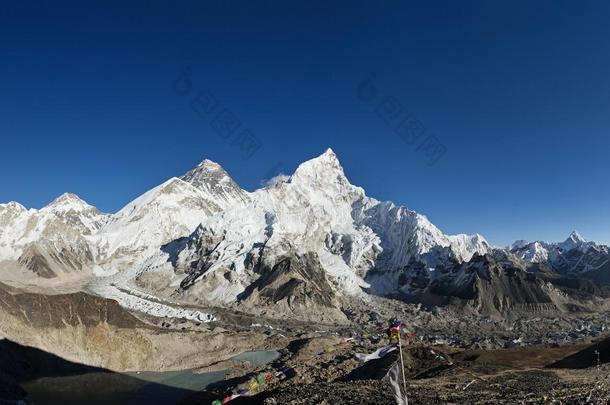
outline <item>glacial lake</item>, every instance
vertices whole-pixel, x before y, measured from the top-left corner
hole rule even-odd
[[[156,404],[173,404],[187,397],[195,392],[203,390],[209,385],[223,380],[227,370],[204,373],[194,373],[191,369],[181,371],[126,373],[102,372],[91,372],[83,374],[44,377],[21,383],[35,405],[51,405],[80,404],[95,405],[110,404],[114,405],[125,404],[133,405]],[[279,352],[246,352],[234,357],[230,360],[247,361],[255,365],[263,365],[273,361],[279,357]]]

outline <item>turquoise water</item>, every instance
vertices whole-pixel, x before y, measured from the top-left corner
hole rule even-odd
[[[57,376],[45,377],[21,384],[36,405],[54,405],[77,404],[95,405],[110,404],[114,405],[125,404],[133,405],[148,404],[174,404],[197,391],[201,391],[211,384],[223,380],[228,370],[197,374],[190,369],[181,371],[126,373],[98,372],[67,376]],[[255,365],[264,365],[278,358],[279,352],[246,352],[232,358],[232,360],[247,361]]]

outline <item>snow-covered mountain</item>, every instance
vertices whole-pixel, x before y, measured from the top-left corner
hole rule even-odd
[[[51,278],[59,274],[81,271],[94,265],[95,259],[95,247],[91,239],[108,221],[110,217],[102,213],[73,194],[65,193],[40,210],[28,209],[15,202],[0,205],[0,262],[12,262],[14,267],[25,268],[42,277]]]
[[[249,194],[238,186],[220,165],[212,161],[205,159],[196,167],[181,177],[180,179],[190,184],[199,190],[205,198],[217,204],[220,209],[225,209],[238,203],[244,203],[250,200]]]
[[[163,250],[171,255],[160,253],[147,267],[157,269],[169,266],[180,278],[180,290],[186,294],[224,305],[239,301],[257,307],[272,300],[276,308],[308,311],[330,300],[347,295],[358,295],[366,291],[376,294],[394,294],[400,291],[399,277],[409,273],[414,262],[423,263],[428,272],[438,266],[470,260],[473,255],[487,253],[491,248],[481,235],[445,235],[424,216],[408,209],[367,197],[363,189],[350,184],[333,150],[329,150],[320,156],[300,165],[293,175],[252,193],[249,197],[205,220],[190,237]],[[308,292],[298,304],[294,301],[297,291]],[[316,268],[316,274],[305,273]]]
[[[197,226],[208,218],[236,204],[242,204],[249,200],[249,194],[238,187],[225,171],[217,164],[205,159],[203,162],[180,178],[172,178],[135,199],[114,215],[96,235],[96,245],[99,249],[98,254],[98,269],[102,274],[127,269],[138,264],[144,259],[159,251],[160,247],[180,237],[188,236]]]
[[[365,195],[364,190],[349,183],[333,150],[329,150],[320,156],[300,165],[293,175],[252,193],[242,190],[217,163],[206,160],[180,178],[172,178],[140,196],[113,215],[102,214],[72,194],[63,195],[42,210],[28,210],[16,203],[0,205],[0,252],[4,261],[19,261],[32,264],[41,260],[40,245],[62,242],[61,247],[78,253],[81,249],[87,260],[78,260],[100,274],[109,274],[139,265],[152,256],[163,254],[161,247],[183,237],[223,239],[215,251],[218,256],[202,273],[213,274],[219,269],[230,268],[233,282],[223,282],[210,296],[227,299],[243,292],[259,276],[246,272],[245,257],[260,256],[264,248],[266,261],[272,261],[287,255],[313,253],[319,258],[321,267],[336,284],[352,292],[367,288],[379,293],[389,293],[396,289],[395,282],[402,270],[414,259],[423,261],[431,268],[450,257],[460,262],[469,259],[475,253],[483,253],[489,250],[489,244],[479,235],[445,235],[422,215],[391,203],[380,202]],[[195,283],[200,279],[189,271],[188,283]],[[178,256],[186,260],[189,251],[185,250]]]
[[[492,291],[494,286],[481,287],[484,279],[507,292],[506,302],[520,303],[520,297],[546,297],[553,292],[537,281],[537,290],[509,297],[518,286],[506,286],[513,279],[528,280],[527,266],[536,263],[549,263],[565,274],[594,269],[608,253],[609,248],[584,241],[576,232],[560,244],[519,241],[509,251],[491,247],[481,235],[445,235],[422,214],[388,202],[382,202],[368,196],[363,189],[350,183],[334,152],[329,149],[321,155],[301,164],[292,175],[279,177],[253,193],[241,189],[217,163],[206,160],[181,177],[174,177],[140,196],[113,215],[103,214],[74,195],[65,194],[41,210],[27,209],[15,202],[0,205],[0,269],[11,268],[49,278],[78,273],[95,279],[106,280],[184,301],[217,305],[239,306],[254,311],[283,315],[326,314],[330,320],[340,317],[341,300],[347,297],[365,297],[369,294],[399,296],[420,299],[436,294],[461,297],[463,290]],[[494,273],[482,272],[481,266],[494,267]]]
[[[580,275],[598,270],[610,263],[610,258],[608,246],[603,245],[599,245],[594,242],[586,241],[577,231],[573,231],[564,242],[552,243],[540,241],[533,242],[519,241],[513,244],[510,250],[522,259],[531,263],[540,263],[547,264],[560,274],[569,275]]]

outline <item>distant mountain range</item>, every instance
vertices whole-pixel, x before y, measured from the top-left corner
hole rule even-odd
[[[570,275],[581,275],[587,273],[595,272],[608,267],[609,261],[609,250],[607,246],[587,241],[577,232],[573,231],[570,235],[564,242],[556,243],[549,243],[541,241],[532,242],[518,241],[511,246],[510,250],[522,259],[532,263],[547,264],[560,273]]]
[[[510,310],[572,310],[584,307],[605,295],[603,288],[591,285],[590,279],[603,285],[610,280],[610,255],[607,246],[585,241],[576,231],[561,243],[519,241],[505,249],[491,246],[481,235],[445,235],[424,216],[409,209],[368,197],[363,189],[350,183],[333,151],[329,149],[321,155],[300,165],[291,176],[279,177],[254,193],[241,189],[219,164],[206,160],[181,177],[174,177],[140,196],[115,214],[104,214],[72,194],[64,194],[42,210],[28,209],[17,203],[0,204],[0,274],[15,279],[38,279],[40,283],[76,278],[103,279],[113,275],[124,275],[121,282],[137,286],[155,294],[220,306],[235,306],[252,312],[262,309],[274,316],[305,316],[316,313],[333,320],[342,316],[342,301],[365,298],[370,294],[387,296],[434,305],[457,304],[479,311],[500,314]]]

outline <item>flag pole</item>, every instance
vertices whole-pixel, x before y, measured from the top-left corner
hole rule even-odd
[[[404,363],[402,351],[401,336],[401,330],[398,335],[399,350],[400,354],[401,366],[402,376],[403,382],[404,392],[406,403],[406,405],[408,405],[409,404],[407,392],[407,388],[405,374]]]

